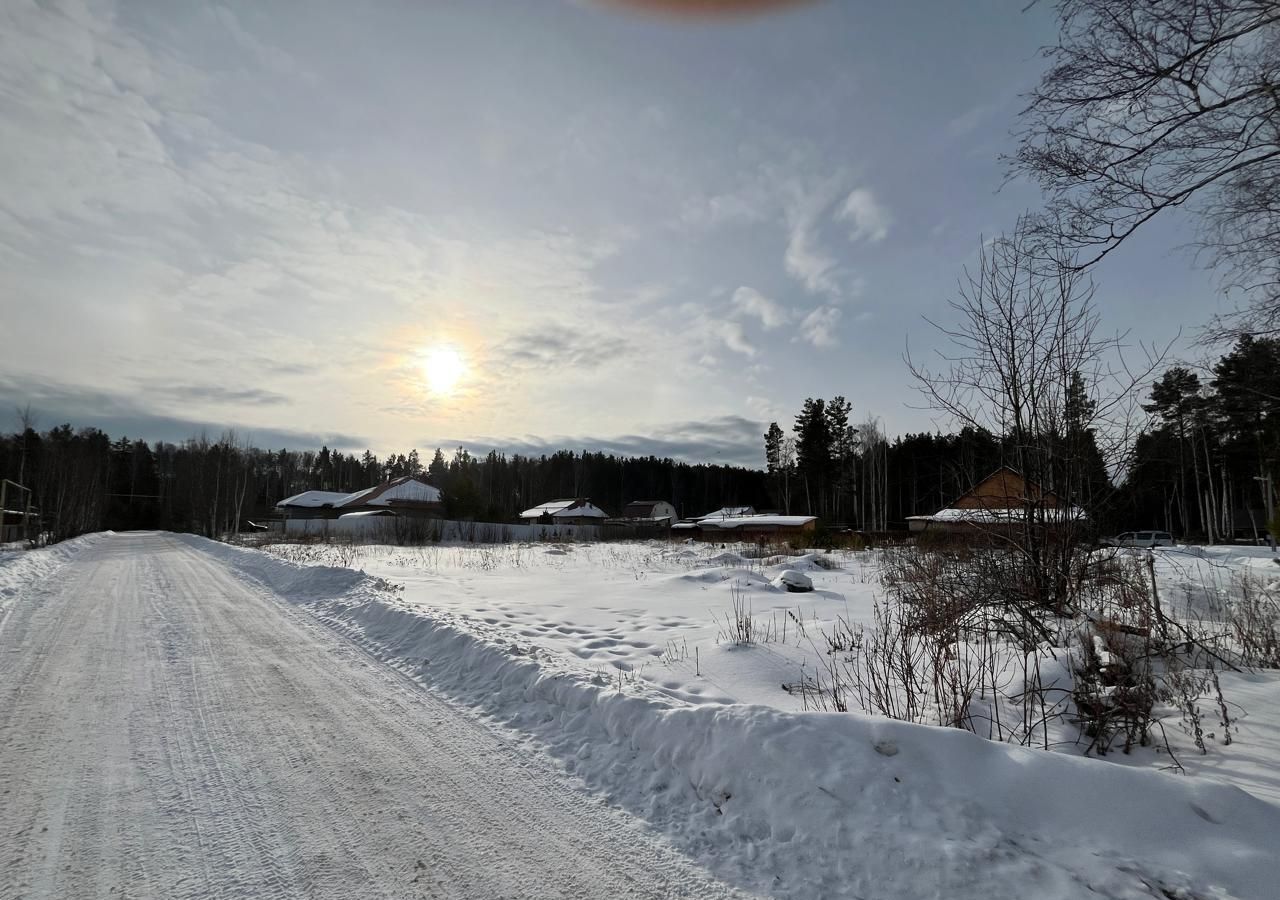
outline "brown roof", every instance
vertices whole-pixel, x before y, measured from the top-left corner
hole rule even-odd
[[[1003,509],[1019,507],[1028,502],[1042,503],[1049,508],[1057,508],[1061,503],[1055,492],[1044,490],[1037,484],[1026,479],[1011,467],[1003,466],[959,497],[949,507],[955,509]]]

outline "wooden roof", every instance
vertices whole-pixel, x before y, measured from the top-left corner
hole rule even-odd
[[[1041,504],[1047,508],[1058,508],[1061,504],[1060,498],[1053,491],[1045,491],[1037,484],[1026,479],[1011,467],[1002,466],[954,501],[949,507],[955,509],[1000,509],[1020,507],[1029,502]]]

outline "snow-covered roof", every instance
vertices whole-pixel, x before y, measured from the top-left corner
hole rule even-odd
[[[703,521],[713,519],[717,520],[750,516],[754,514],[754,508],[750,506],[740,506],[738,507],[725,507],[700,517],[699,521]]]
[[[336,505],[350,495],[340,492],[312,490],[303,492],[281,500],[276,504],[276,508],[289,507],[316,508],[328,505]]]
[[[397,515],[393,510],[387,509],[376,509],[372,510],[361,510],[341,514],[338,519],[351,519],[375,516],[391,516],[393,517]]]
[[[414,503],[438,503],[442,501],[442,494],[440,490],[411,476],[403,476],[384,483],[350,493],[312,490],[304,492],[285,499],[276,504],[277,507],[314,508],[329,506],[336,508],[367,506],[389,506]]]
[[[745,525],[757,525],[775,527],[798,527],[816,521],[816,516],[792,515],[744,515],[746,516],[727,517],[715,519],[704,518],[698,521],[700,526],[709,526],[714,528],[731,529],[741,527]]]
[[[961,508],[949,508],[940,510],[935,514],[906,517],[908,521],[917,521],[947,523],[998,524],[1024,521],[1029,514],[1033,519],[1053,522],[1062,521],[1085,521],[1088,515],[1078,507],[1031,509],[1020,507],[1000,507],[967,509]]]
[[[352,493],[346,497],[340,505],[344,507],[369,505],[378,506],[390,506],[406,503],[438,503],[442,501],[442,494],[440,490],[410,476],[404,476],[386,483]]]
[[[584,517],[599,518],[608,518],[606,513],[586,500],[554,500],[526,510],[520,514],[520,518],[535,519],[544,516],[568,518]]]
[[[575,504],[576,500],[554,500],[526,510],[519,515],[523,518],[538,518],[544,515],[551,515],[556,512],[561,511]]]

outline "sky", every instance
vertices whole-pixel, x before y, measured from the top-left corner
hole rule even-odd
[[[133,437],[173,441],[230,428],[261,446],[404,452],[462,445],[473,452],[596,449],[760,466],[767,423],[789,424],[805,396],[846,396],[856,421],[877,416],[889,434],[948,427],[923,406],[903,361],[945,349],[925,315],[946,322],[958,279],[981,245],[1041,201],[1036,186],[1004,177],[1018,111],[1044,66],[1037,50],[1056,34],[1049,5],[983,0],[894,3],[811,2],[768,14],[710,21],[657,17],[582,0],[211,3],[5,0],[0,16],[0,429],[9,410],[30,405],[40,429],[67,421]],[[1224,303],[1184,249],[1186,221],[1158,223],[1095,270],[1105,326],[1139,340],[1180,345]]]

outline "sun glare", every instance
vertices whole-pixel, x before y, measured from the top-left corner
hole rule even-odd
[[[448,394],[452,392],[465,372],[465,363],[462,356],[456,349],[449,347],[437,347],[427,351],[423,359],[422,367],[429,389],[435,394]]]

